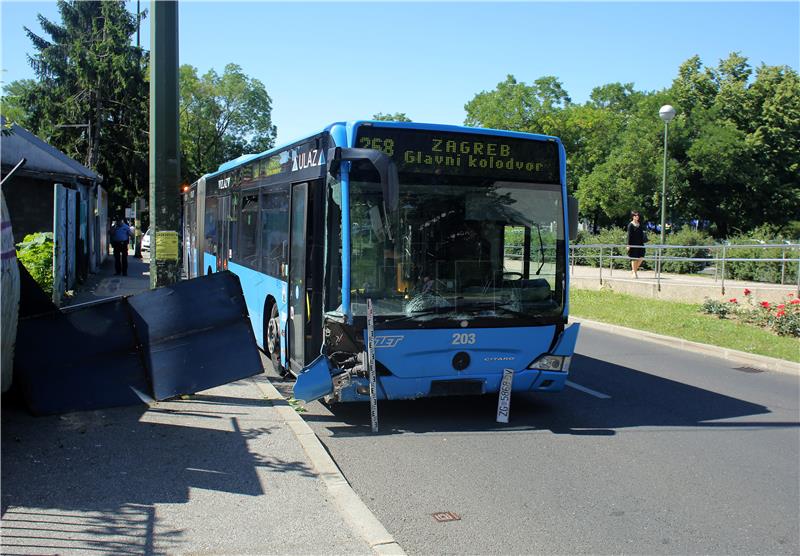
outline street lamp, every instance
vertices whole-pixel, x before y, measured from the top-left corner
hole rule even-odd
[[[664,152],[663,175],[662,189],[661,210],[661,230],[660,241],[661,245],[665,245],[665,218],[666,196],[666,179],[667,157],[667,144],[668,124],[675,117],[676,111],[671,105],[665,105],[660,108],[659,113],[660,118],[664,121],[665,125],[664,134]]]

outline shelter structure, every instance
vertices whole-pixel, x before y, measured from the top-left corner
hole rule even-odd
[[[59,305],[64,291],[73,289],[76,282],[97,269],[108,253],[108,195],[101,185],[102,177],[20,126],[13,124],[7,127],[3,118],[3,134],[0,138],[0,167],[4,178],[23,157],[27,162],[2,186],[8,209],[15,242],[20,242],[28,234],[40,232],[52,232],[54,241],[54,302]]]

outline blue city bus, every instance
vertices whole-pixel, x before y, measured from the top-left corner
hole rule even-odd
[[[580,325],[568,325],[568,242],[577,229],[577,203],[567,196],[565,150],[557,137],[445,125],[372,121],[338,122],[299,141],[255,155],[245,155],[200,178],[184,195],[184,265],[189,278],[226,269],[239,275],[256,339],[279,373],[295,375],[294,397],[307,401],[324,397],[328,402],[367,401],[369,397],[365,352],[368,299],[373,305],[377,398],[394,400],[436,396],[498,393],[505,368],[513,370],[512,392],[556,392],[564,388]]]

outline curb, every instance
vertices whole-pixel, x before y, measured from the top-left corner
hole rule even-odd
[[[311,428],[269,381],[260,381],[252,379],[264,396],[273,403],[281,417],[288,425],[299,441],[310,460],[312,465],[323,481],[340,512],[352,530],[364,540],[377,555],[405,555],[404,551],[352,488]]]
[[[740,351],[653,333],[577,317],[570,317],[570,320],[580,323],[584,326],[620,335],[648,341],[671,347],[679,347],[685,350],[721,358],[730,361],[747,365],[756,365],[767,370],[800,376],[800,364],[776,358],[752,354]]]

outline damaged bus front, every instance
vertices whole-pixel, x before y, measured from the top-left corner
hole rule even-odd
[[[407,399],[431,396],[497,393],[506,368],[514,371],[512,391],[555,392],[564,388],[578,333],[578,324],[568,325],[568,240],[576,232],[576,205],[566,194],[564,148],[556,137],[447,126],[377,122],[358,122],[330,129],[335,144],[344,146],[328,150],[326,183],[324,307],[320,356],[297,373],[294,397],[307,401],[325,397],[330,401],[365,401],[369,399],[366,359],[367,301],[371,300],[374,312],[377,399]]]

